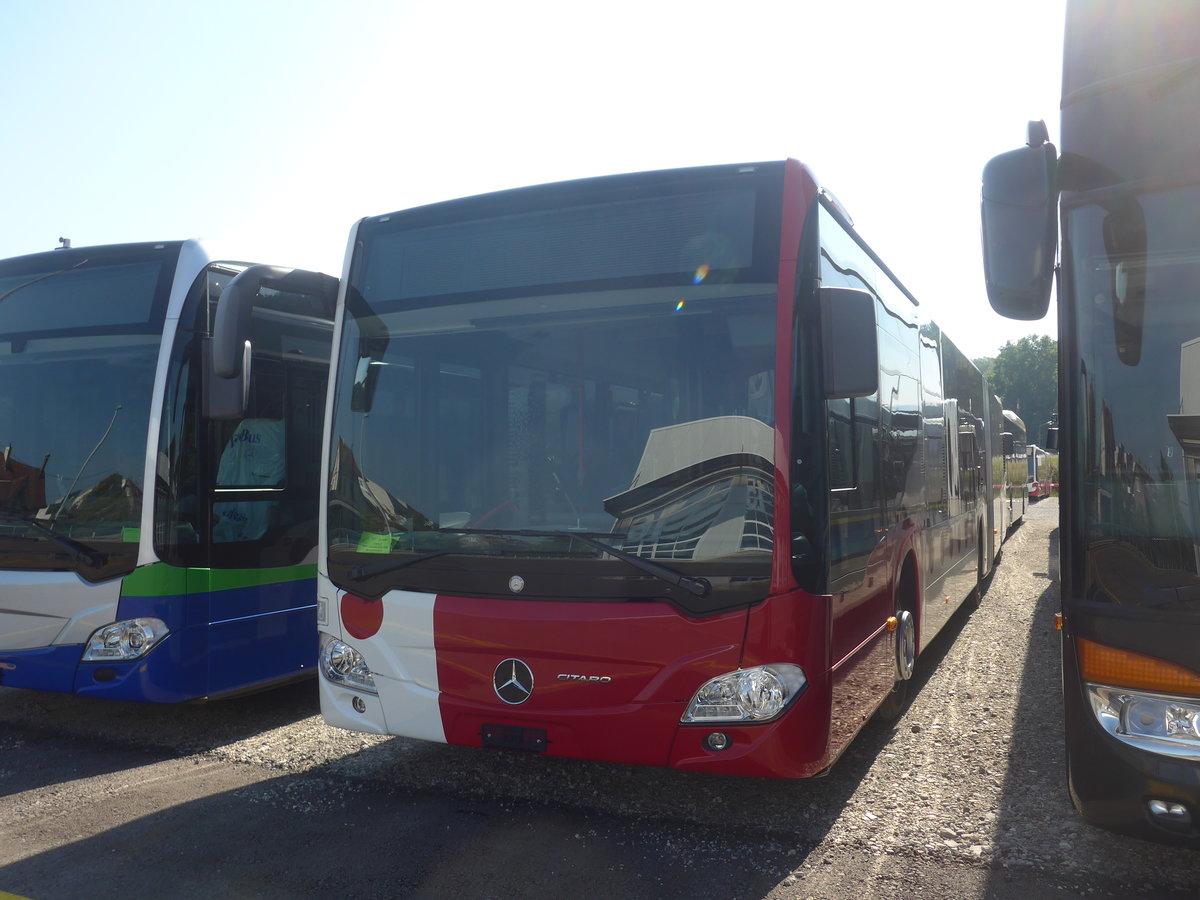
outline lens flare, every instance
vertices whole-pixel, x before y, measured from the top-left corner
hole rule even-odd
[[[685,304],[685,300],[680,300],[676,303],[675,310],[677,312],[683,311]]]
[[[706,279],[710,270],[709,264],[701,264],[696,270],[693,277],[693,283],[698,285]]]

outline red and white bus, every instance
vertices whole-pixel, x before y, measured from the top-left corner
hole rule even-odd
[[[1027,445],[1027,490],[1030,503],[1051,495],[1054,486],[1051,480],[1045,477],[1044,462],[1051,455],[1048,451],[1032,443]]]
[[[558,756],[743,775],[810,777],[828,768],[875,712],[899,716],[916,659],[991,568],[990,395],[981,373],[930,320],[804,165],[788,161],[612,176],[501,192],[362,219],[352,233],[338,308],[328,430],[319,599],[322,713],[335,726],[465,745],[528,750]]]

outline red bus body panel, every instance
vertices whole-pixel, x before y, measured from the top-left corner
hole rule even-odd
[[[869,716],[891,682],[891,648],[882,624],[876,639],[830,672],[828,656],[831,599],[796,592],[771,598],[750,610],[695,620],[662,603],[592,603],[501,600],[438,596],[434,617],[440,707],[447,743],[481,747],[484,725],[546,729],[548,755],[619,763],[664,766],[726,774],[789,777],[813,776],[828,767]],[[767,661],[799,663],[810,680],[805,691],[777,721],[760,724],[681,724],[680,719],[697,688],[711,677]],[[493,675],[499,663],[511,657],[524,661],[535,674],[531,699],[517,706],[504,703],[493,688]],[[730,746],[720,752],[707,749],[702,740],[716,730],[730,737]],[[743,646],[754,649],[755,658],[742,658]]]
[[[667,766],[679,718],[698,686],[709,679],[737,668],[747,617],[745,610],[695,621],[663,603],[592,603],[478,599],[438,596],[434,616],[440,703],[447,742],[480,747],[483,724],[546,728],[550,755],[635,764]],[[497,664],[511,657],[525,662],[535,675],[531,698],[517,707],[500,700],[492,683]]]

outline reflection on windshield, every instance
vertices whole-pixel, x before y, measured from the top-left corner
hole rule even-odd
[[[72,352],[63,354],[29,348],[22,354],[5,353],[0,342],[0,375],[6,384],[20,384],[23,388],[0,398],[0,438],[5,444],[3,471],[0,475],[0,507],[35,514],[61,528],[79,527],[89,532],[109,530],[108,538],[121,541],[121,528],[138,526],[142,496],[141,473],[144,459],[151,375],[156,357],[155,345],[106,349],[103,339],[72,339]],[[83,343],[92,344],[94,348],[84,352]]]
[[[630,490],[605,501],[605,507],[617,520],[615,529],[626,534],[619,544],[627,552],[658,559],[710,559],[731,557],[743,551],[771,552],[773,528],[773,428],[750,417],[728,416],[654,429],[650,434]]]
[[[371,321],[361,332],[348,322],[335,426],[329,517],[331,551],[427,553],[455,546],[466,552],[581,552],[556,538],[580,532],[644,559],[694,561],[744,557],[767,561],[772,547],[774,290],[719,285],[719,290],[644,291],[538,299],[542,314],[529,313],[530,299],[406,313]],[[386,342],[377,338],[381,320],[392,333]],[[370,373],[370,409],[361,400]]]
[[[1088,573],[1095,598],[1157,606],[1200,599],[1200,402],[1200,311],[1195,290],[1200,281],[1200,190],[1154,192],[1106,209],[1089,205],[1073,210],[1073,273],[1081,357],[1077,363],[1085,402],[1077,413],[1085,488],[1080,501],[1089,546]],[[1116,238],[1131,218],[1137,225],[1137,240],[1122,242]]]
[[[0,509],[24,512],[36,512],[46,507],[45,479],[45,469],[49,459],[49,455],[44,456],[40,466],[36,467],[23,462],[13,457],[11,443],[3,450],[3,464],[0,470]]]
[[[63,261],[55,257],[47,269],[54,277],[41,278],[26,270],[11,275],[0,269],[0,289],[18,287],[0,307],[0,508],[10,514],[0,526],[0,537],[22,540],[21,553],[29,553],[26,543],[38,538],[46,549],[61,553],[44,531],[87,544],[109,541],[135,547],[140,523],[149,408],[162,324],[155,321],[166,258],[145,262],[124,260],[110,265],[93,255],[88,266],[62,268]],[[39,528],[28,528],[20,519],[33,520]]]

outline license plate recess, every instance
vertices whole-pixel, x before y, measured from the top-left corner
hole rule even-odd
[[[484,723],[480,732],[483,748],[515,750],[534,753],[546,753],[548,746],[547,729],[511,725]]]

